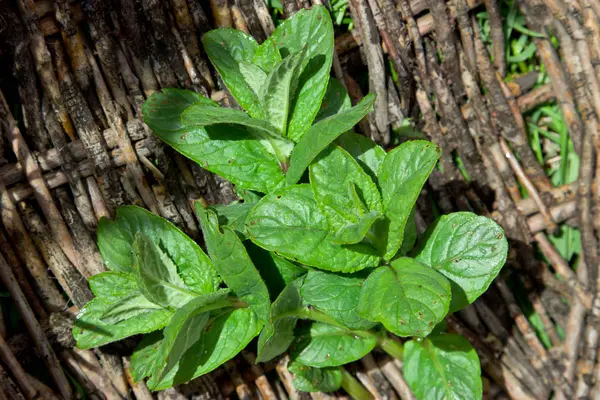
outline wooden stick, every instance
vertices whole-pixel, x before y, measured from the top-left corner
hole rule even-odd
[[[69,383],[60,365],[57,357],[44,334],[42,329],[35,317],[9,266],[4,257],[0,253],[0,277],[5,287],[10,293],[31,336],[36,344],[36,348],[44,361],[49,372],[57,386],[62,396],[66,399],[71,399],[73,396]]]

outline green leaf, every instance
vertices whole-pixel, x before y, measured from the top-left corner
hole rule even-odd
[[[244,243],[247,251],[254,264],[260,273],[268,288],[271,299],[275,300],[281,292],[290,282],[307,273],[307,269],[296,265],[270,251],[264,250],[250,241]]]
[[[375,98],[375,94],[369,94],[362,99],[357,105],[349,110],[345,111],[322,120],[313,125],[300,139],[292,152],[290,159],[290,166],[287,172],[286,179],[287,184],[293,184],[299,181],[304,171],[319,154],[325,149],[339,136],[350,129],[372,110],[373,103]]]
[[[163,92],[155,93],[143,104],[144,121],[154,133],[180,153],[194,161],[204,168],[221,176],[243,189],[255,190],[264,193],[269,192],[281,184],[284,179],[279,160],[271,153],[267,149],[259,140],[246,129],[233,125],[214,125],[203,128],[184,125],[181,120],[183,112],[194,103],[208,101],[197,93],[178,89],[163,89]]]
[[[306,54],[301,67],[302,72],[299,78],[297,93],[290,114],[287,132],[289,138],[297,142],[307,131],[311,125],[321,105],[321,101],[325,93],[330,74],[334,44],[334,36],[333,27],[327,8],[320,6],[315,6],[308,10],[301,10],[281,23],[265,43],[271,41],[278,47],[280,55],[284,58],[293,53],[297,53],[307,46]]]
[[[251,209],[253,208],[254,204],[245,202],[241,203],[236,203],[225,205],[210,205],[209,209],[215,212],[218,217],[219,226],[227,226],[236,232],[241,241],[246,239],[244,222]]]
[[[260,96],[261,98],[267,119],[282,135],[286,136],[287,132],[287,128],[288,116],[294,100],[293,96],[296,90],[300,73],[301,64],[305,57],[306,53],[306,46],[301,51],[289,55],[274,67],[267,77]]]
[[[319,156],[318,160],[310,166],[310,182],[318,205],[327,218],[331,229],[337,231],[335,242],[351,244],[360,242],[375,220],[383,214],[383,208],[379,191],[371,179],[361,168],[352,156],[338,146],[332,146]]]
[[[177,267],[179,275],[187,287],[197,293],[206,293],[215,291],[220,284],[220,280],[209,259],[195,242],[168,221],[141,208],[133,206],[125,206],[117,208],[116,219],[112,221],[104,218],[100,220],[98,228],[98,246],[104,261],[108,268],[114,271],[129,273],[133,272],[132,267],[134,263],[133,245],[136,233],[141,231],[156,243],[161,243],[164,251]]]
[[[315,120],[317,122],[324,119],[339,113],[349,110],[352,106],[350,98],[344,86],[340,82],[340,81],[334,78],[330,78],[325,95],[324,95],[321,106]]]
[[[252,136],[259,140],[262,145],[281,162],[285,162],[291,153],[294,146],[293,142],[286,139],[277,131],[277,127],[272,126],[269,122],[250,117],[249,115],[242,111],[234,109],[215,106],[203,103],[195,103],[186,109],[181,116],[183,125],[193,129],[194,127],[221,126],[222,129],[226,129],[234,125],[240,129],[247,132]]]
[[[479,359],[476,352],[465,338],[458,335],[447,334],[429,337],[422,340],[410,340],[404,344],[404,363],[403,370],[404,376],[416,397],[420,400],[474,400],[482,398],[482,383]]]
[[[239,67],[240,71],[244,78],[247,84],[258,97],[261,94],[264,86],[267,79],[267,75],[259,66],[252,63],[246,62],[240,62]]]
[[[268,321],[270,316],[270,300],[268,290],[258,271],[254,266],[244,246],[232,229],[226,226],[219,228],[217,216],[213,211],[203,209],[200,203],[196,203],[195,210],[200,220],[207,249],[216,269],[227,285],[239,297],[248,304],[251,309],[257,314],[259,321],[264,323]]]
[[[304,365],[295,361],[291,361],[288,365],[288,370],[292,373],[294,386],[297,390],[305,392],[332,392],[337,390],[341,387],[342,379],[342,374],[339,367],[327,368],[316,368]]]
[[[358,360],[370,352],[378,342],[375,336],[362,337],[358,336],[354,331],[322,323],[315,322],[299,336],[291,347],[291,355],[293,359],[305,365],[321,368],[322,367],[333,367],[343,365]]]
[[[389,260],[397,253],[403,241],[405,226],[415,203],[425,182],[435,166],[440,155],[440,149],[432,143],[425,141],[410,141],[402,144],[388,153],[380,167],[378,175],[385,211],[386,218],[375,223],[373,227],[374,237],[378,238],[381,244],[377,247],[385,246],[384,259]]]
[[[135,351],[132,355],[130,369],[133,380],[137,382],[151,375],[156,359],[157,351],[161,343],[163,337],[162,332],[157,331],[143,337]]]
[[[163,328],[168,322],[172,314],[172,310],[162,309],[136,315],[121,322],[116,324],[107,324],[101,320],[102,316],[112,309],[118,299],[108,300],[101,298],[95,298],[84,306],[78,314],[74,323],[73,331],[73,335],[77,343],[77,347],[81,349],[87,349],[97,347],[120,340],[127,337],[142,333],[148,333]],[[130,290],[138,290],[135,287]]]
[[[378,265],[379,259],[375,250],[369,245],[362,243],[350,245],[337,245],[332,242],[333,234],[324,215],[319,209],[309,185],[294,185],[273,192],[265,196],[254,208],[247,217],[246,226],[248,234],[252,241],[261,247],[277,254],[305,265],[332,271],[345,272],[352,272]]]
[[[116,298],[128,295],[131,291],[137,289],[137,285],[133,274],[113,271],[106,271],[92,276],[88,279],[88,283],[93,294],[97,297],[112,298]]]
[[[202,295],[193,299],[175,312],[164,331],[164,337],[156,353],[156,361],[152,373],[152,382],[161,381],[169,371],[173,368],[188,349],[193,346],[195,342],[199,340],[203,333],[204,328],[208,322],[210,314],[209,311],[226,307],[231,304],[226,300],[229,290],[220,290],[214,293]]]
[[[108,324],[115,324],[142,314],[148,313],[154,311],[163,309],[164,308],[148,300],[143,294],[138,291],[132,291],[132,292],[111,302],[112,307],[105,312],[101,317],[102,321]]]
[[[414,260],[407,258],[400,258],[393,261],[391,265],[379,267],[370,274],[363,286],[358,308],[359,314],[368,319],[382,323],[388,330],[399,336],[413,336],[426,337],[438,323],[445,317],[449,308],[451,292],[450,283],[444,276],[432,269]]]
[[[211,62],[215,67],[229,90],[241,106],[252,116],[259,119],[264,119],[264,112],[257,96],[245,79],[244,75],[240,70],[240,63],[245,62],[251,62],[259,46],[253,37],[237,30],[226,28],[222,28],[209,31],[204,35],[202,39],[205,51]]]
[[[270,360],[286,351],[294,339],[294,329],[298,319],[296,312],[302,307],[302,300],[300,296],[299,289],[302,284],[302,278],[298,278],[287,285],[274,302],[271,307],[271,319],[260,334],[257,347],[257,362],[265,362]]]
[[[401,247],[399,251],[399,254],[404,256],[410,252],[413,248],[417,240],[418,234],[417,234],[415,218],[416,206],[413,206],[412,210],[405,226],[403,240]]]
[[[197,377],[208,373],[234,357],[259,333],[262,325],[258,321],[254,312],[249,309],[236,309],[218,314],[205,328],[200,338],[183,356],[175,367],[159,382],[152,386],[152,390],[163,390],[173,386],[187,382]]]
[[[386,153],[381,146],[378,145],[370,139],[362,135],[351,132],[346,132],[339,137],[336,142],[339,146],[345,150],[355,158],[363,170],[372,178],[374,182],[377,182],[377,175],[381,164],[386,157]]]
[[[508,249],[508,245],[502,228],[491,219],[466,212],[459,212],[444,216],[436,223],[429,228],[423,240],[423,244],[417,251],[417,260],[433,268],[448,278],[452,284],[452,299],[451,310],[456,311],[470,304],[488,289],[490,284],[500,271],[506,260]]]
[[[178,308],[189,302],[198,295],[188,289],[183,281],[178,275],[176,266],[168,256],[154,243],[150,237],[141,232],[137,232],[134,243],[135,255],[135,263],[134,274],[141,293],[149,300],[156,304],[166,307]]]
[[[304,301],[329,315],[342,324],[351,329],[366,330],[373,327],[375,323],[363,318],[358,314],[357,309],[362,287],[366,276],[364,273],[360,273],[349,275],[335,274],[317,270],[309,270],[304,280],[301,290],[301,295]]]
[[[282,59],[277,46],[273,40],[267,40],[261,44],[256,51],[252,60],[252,63],[260,67],[264,72],[269,73]]]

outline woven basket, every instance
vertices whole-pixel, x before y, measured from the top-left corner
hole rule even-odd
[[[75,349],[69,330],[74,315],[92,296],[85,279],[104,270],[93,233],[99,218],[113,216],[117,205],[138,204],[172,221],[194,239],[201,240],[190,201],[203,198],[210,204],[231,202],[235,197],[231,184],[189,162],[153,137],[141,120],[141,103],[152,93],[166,87],[182,87],[200,92],[228,106],[234,101],[203,55],[199,37],[213,27],[236,27],[263,41],[275,27],[264,0],[0,0],[0,125],[4,140],[0,140],[0,276],[15,308],[0,314],[0,398],[73,398],[83,391],[92,399],[214,398],[344,398],[344,394],[299,393],[292,387],[286,356],[270,364],[254,364],[254,354],[246,351],[216,371],[177,388],[152,395],[143,382],[133,383],[128,369],[132,343],[128,341],[93,351]],[[517,5],[531,30],[552,33],[561,45],[558,54],[548,37],[536,37],[535,42],[551,83],[533,88],[539,73],[531,72],[505,83],[504,40],[497,0],[412,0],[349,0],[355,29],[337,36],[333,74],[345,84],[354,102],[364,94],[355,78],[368,70],[368,90],[378,94],[374,112],[358,126],[362,133],[385,145],[393,145],[389,128],[399,128],[406,117],[443,149],[443,172],[435,171],[418,205],[417,226],[422,230],[435,216],[427,197],[435,199],[443,213],[465,209],[492,217],[503,226],[512,245],[508,265],[487,294],[469,308],[447,318],[448,330],[464,334],[478,351],[481,360],[486,398],[538,399],[600,396],[600,367],[597,362],[599,302],[594,302],[599,275],[595,207],[600,193],[594,167],[599,144],[600,86],[600,3],[596,0],[517,0]],[[557,100],[581,161],[579,182],[554,189],[528,144],[526,128],[527,112],[540,104]],[[376,398],[414,399],[401,373],[401,363],[376,352],[347,367]],[[581,229],[584,261],[575,273],[546,237],[564,222]],[[550,350],[543,345],[505,280],[508,275],[520,282],[552,343]],[[485,9],[489,15],[493,47],[483,44],[474,14]],[[312,4],[309,0],[284,0],[285,15]],[[18,311],[22,322],[8,332],[4,319]],[[458,154],[470,179],[467,183],[453,159]],[[557,334],[557,324],[566,330],[564,339]],[[537,251],[544,255],[548,265],[535,256]]]

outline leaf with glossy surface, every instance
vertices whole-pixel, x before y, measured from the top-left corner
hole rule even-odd
[[[201,103],[196,103],[187,108],[181,116],[183,125],[191,128],[195,127],[220,126],[225,129],[235,124],[240,129],[247,132],[258,140],[272,154],[277,157],[280,162],[285,162],[291,153],[294,146],[293,142],[283,137],[276,127],[265,121],[250,117],[249,115],[242,111],[230,108],[218,107]]]
[[[397,253],[403,241],[405,226],[423,186],[435,166],[440,155],[440,148],[430,142],[424,141],[410,141],[402,144],[388,153],[380,167],[378,175],[386,218],[375,223],[373,229],[374,237],[378,238],[381,244],[377,247],[385,247],[384,259],[389,260]]]
[[[379,191],[371,179],[361,168],[353,157],[339,146],[332,146],[319,156],[318,160],[310,166],[310,181],[317,204],[327,218],[331,228],[337,232],[335,240],[338,243],[357,243],[361,241],[372,224],[377,219],[383,214],[383,208]]]
[[[215,125],[204,127],[185,126],[180,119],[185,110],[195,103],[208,100],[196,93],[178,89],[163,89],[163,91],[152,95],[143,105],[144,122],[151,128],[156,135],[179,152],[197,163],[202,167],[227,179],[241,188],[266,193],[280,185],[284,179],[279,160],[264,146],[269,144],[256,140],[256,136],[239,126],[231,125]]]
[[[124,338],[138,334],[151,332],[163,328],[168,322],[172,314],[172,311],[165,309],[156,310],[134,316],[122,321],[117,324],[107,324],[101,320],[102,316],[113,308],[117,299],[109,300],[101,298],[95,298],[84,306],[78,314],[74,323],[73,331],[73,335],[77,343],[77,347],[81,349],[87,349],[97,347],[120,340]]]
[[[357,309],[363,284],[367,274],[361,273],[349,275],[336,274],[310,269],[304,280],[301,290],[301,294],[304,301],[329,315],[342,324],[351,329],[367,330],[373,327],[375,323],[364,318],[358,314]]]
[[[363,170],[372,178],[374,182],[377,182],[377,175],[381,164],[386,157],[386,153],[381,146],[378,145],[370,139],[362,135],[352,132],[347,132],[343,134],[336,140],[336,144],[345,150],[355,158]]]
[[[417,251],[416,259],[433,268],[448,278],[452,284],[452,292],[453,300],[451,306],[451,311],[456,311],[470,304],[486,291],[490,284],[500,271],[506,260],[508,249],[508,244],[501,227],[490,219],[467,212],[459,212],[444,216],[428,230],[423,240],[423,244]]]
[[[176,311],[163,332],[164,337],[157,351],[155,364],[152,373],[154,381],[160,381],[178,362],[185,352],[199,340],[203,333],[204,328],[208,322],[211,310],[227,307],[230,303],[225,300],[230,290],[220,290],[217,292],[203,295],[195,298]]]
[[[265,362],[270,360],[281,354],[287,350],[294,339],[294,329],[298,319],[296,312],[302,307],[302,299],[300,295],[299,289],[302,283],[302,278],[298,278],[287,285],[274,302],[271,307],[271,319],[260,334],[257,347],[257,362]]]
[[[474,400],[482,398],[482,383],[479,359],[476,352],[465,338],[459,335],[448,334],[426,338],[421,341],[411,340],[404,344],[404,360],[403,373],[415,396],[420,400]]]
[[[264,72],[269,73],[282,59],[277,46],[274,41],[270,40],[265,40],[258,48],[253,56],[252,63],[260,67]]]
[[[340,366],[357,360],[369,353],[374,348],[377,343],[376,337],[372,336],[360,337],[353,331],[339,327],[322,323],[315,322],[299,336],[291,347],[291,355],[293,359],[305,365],[319,368]]]
[[[373,109],[373,103],[375,98],[375,94],[369,94],[362,99],[357,105],[348,110],[324,119],[311,126],[298,142],[292,152],[290,159],[290,166],[286,175],[286,182],[291,185],[299,181],[304,171],[319,154],[325,149],[339,136],[343,133],[349,130]]]
[[[170,258],[154,243],[150,237],[139,231],[135,237],[134,246],[135,260],[134,269],[134,273],[140,292],[150,301],[164,307],[169,307],[178,308],[184,305],[198,295],[187,288],[185,284],[178,274],[176,266]]]
[[[287,125],[289,112],[292,106],[300,72],[301,64],[306,54],[306,48],[303,48],[300,52],[289,55],[274,67],[266,79],[260,95],[267,120],[277,129],[279,133],[285,136],[287,135]]]
[[[218,287],[220,280],[209,259],[197,244],[167,220],[155,215],[144,209],[134,206],[122,206],[117,209],[115,220],[101,219],[98,228],[98,245],[104,261],[109,269],[131,274],[134,263],[133,245],[136,233],[142,231],[154,241],[162,243],[163,248],[171,260],[177,265],[178,273],[188,288],[198,293],[214,292]]]
[[[341,387],[342,381],[342,374],[339,367],[325,368],[316,368],[304,365],[295,361],[291,361],[288,365],[288,370],[292,373],[294,386],[297,390],[305,392],[332,392],[337,390]]]
[[[359,314],[365,318],[382,323],[388,330],[399,336],[427,336],[437,324],[445,317],[448,312],[451,296],[450,282],[441,274],[430,268],[414,260],[407,258],[400,258],[393,261],[390,266],[383,266],[376,269],[369,275],[362,288],[358,309]]]
[[[374,248],[369,245],[362,243],[351,245],[337,245],[332,242],[333,233],[329,227],[327,220],[317,205],[312,191],[309,185],[294,185],[273,192],[264,197],[249,214],[246,223],[247,232],[252,241],[261,247],[277,254],[305,265],[332,271],[345,272],[352,272],[377,265],[380,260]]]
[[[322,6],[314,6],[308,10],[303,9],[281,23],[266,42],[271,41],[277,46],[282,57],[286,57],[290,54],[297,53],[307,46],[306,54],[301,67],[302,72],[299,78],[297,93],[290,113],[287,132],[290,139],[297,141],[305,134],[311,125],[321,105],[321,101],[325,93],[329,79],[332,61],[334,42],[334,36],[333,25],[328,10]]]
[[[212,211],[203,209],[199,203],[195,203],[195,210],[200,220],[207,249],[216,269],[227,285],[240,298],[247,303],[252,310],[256,313],[260,321],[264,323],[269,320],[270,312],[270,300],[268,290],[258,271],[254,266],[244,246],[235,233],[231,228],[224,226],[220,228],[216,214]]]
[[[246,62],[240,62],[239,67],[240,71],[248,85],[257,96],[260,96],[264,86],[267,79],[267,75],[259,66],[252,63]]]
[[[237,355],[260,331],[262,325],[258,321],[254,312],[249,309],[237,309],[220,313],[211,319],[201,335],[200,339],[183,355],[178,364],[167,373],[161,382],[147,382],[153,390],[163,390],[173,386],[187,382],[197,377],[210,372]]]
[[[122,321],[132,318],[136,316],[154,311],[163,309],[164,308],[148,300],[143,294],[138,291],[134,291],[111,302],[112,306],[101,317],[102,321],[108,324],[116,324]]]
[[[250,113],[254,118],[264,119],[264,112],[257,95],[247,83],[243,73],[240,70],[240,62],[251,62],[259,46],[252,36],[246,34],[238,30],[226,28],[222,28],[209,31],[204,35],[202,39],[205,51],[211,62],[216,68],[228,89],[242,107]]]

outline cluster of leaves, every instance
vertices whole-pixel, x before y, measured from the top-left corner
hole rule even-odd
[[[353,107],[342,85],[329,77],[333,48],[333,27],[327,11],[322,6],[302,11],[280,25],[269,39],[260,45],[240,31],[221,29],[209,32],[204,37],[205,52],[244,111],[222,107],[196,93],[172,89],[153,95],[144,106],[144,119],[154,133],[181,153],[234,183],[244,200],[227,206],[196,207],[208,254],[169,222],[137,207],[120,207],[115,221],[101,220],[97,242],[109,271],[90,278],[90,286],[97,297],[82,309],[73,332],[80,348],[90,348],[142,333],[148,333],[131,359],[134,379],[147,378],[150,389],[160,390],[205,374],[230,359],[257,337],[257,361],[267,361],[287,351],[291,357],[290,370],[299,391],[332,391],[344,384],[342,365],[358,360],[377,347],[404,360],[404,375],[418,398],[481,398],[479,358],[464,337],[444,333],[440,325],[447,314],[469,305],[486,290],[505,262],[508,246],[501,228],[489,219],[465,212],[443,216],[419,238],[414,221],[414,204],[441,151],[427,141],[408,141],[387,153],[369,139],[350,131],[372,108],[372,94]],[[391,334],[409,338],[401,348]]]

